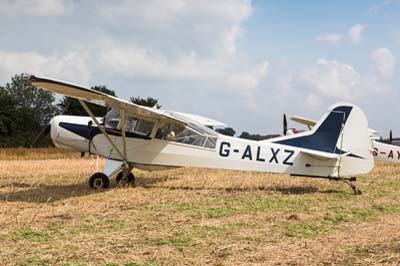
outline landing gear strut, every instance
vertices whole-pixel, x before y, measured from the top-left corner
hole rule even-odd
[[[97,189],[108,188],[110,183],[108,176],[103,173],[99,172],[97,172],[91,176],[89,180],[89,184],[90,188],[95,190]]]
[[[328,177],[322,176],[318,176],[300,175],[293,175],[293,174],[290,176],[299,176],[315,178],[325,179],[342,182],[346,184],[353,190],[355,196],[356,195],[361,195],[362,193],[362,191],[356,187],[356,186],[353,182],[357,181],[356,180],[356,177],[347,178],[339,177],[334,177],[326,176]]]
[[[356,195],[361,195],[362,193],[362,191],[358,188],[356,186],[353,182],[357,181],[356,180],[356,177],[347,178],[333,177],[329,177],[329,180],[339,181],[344,183],[347,184],[353,191],[355,196]]]

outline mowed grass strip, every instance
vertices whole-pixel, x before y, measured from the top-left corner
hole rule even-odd
[[[364,192],[363,196],[354,196],[349,188],[342,184],[320,180],[259,173],[202,169],[179,169],[156,172],[136,171],[137,187],[117,187],[113,182],[110,190],[90,191],[87,186],[87,177],[96,170],[96,159],[62,159],[58,160],[18,161],[0,161],[0,240],[7,248],[0,251],[0,258],[4,265],[202,265],[216,264],[233,265],[295,263],[305,265],[313,261],[324,263],[337,262],[342,264],[367,262],[371,264],[394,263],[396,258],[396,234],[392,233],[399,216],[399,169],[394,165],[378,164],[375,170],[368,175],[360,177],[357,183]],[[388,217],[392,220],[389,231],[383,225],[377,233],[373,228]],[[367,245],[365,238],[357,238],[358,228],[364,228],[363,234],[368,236]],[[387,246],[387,261],[377,255]],[[381,240],[386,233],[387,243]],[[105,163],[101,159],[100,166]]]

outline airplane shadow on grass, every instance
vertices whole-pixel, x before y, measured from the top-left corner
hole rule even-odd
[[[21,182],[15,182],[8,184],[0,185],[0,201],[13,202],[21,202],[19,201],[27,202],[40,203],[53,202],[70,198],[83,196],[93,194],[102,193],[110,189],[118,188],[118,186],[115,182],[115,178],[110,181],[110,188],[108,189],[91,190],[88,185],[87,179],[86,181],[80,183],[68,184],[32,184]],[[164,182],[167,180],[176,179],[169,177],[168,179],[164,177],[150,178],[143,178],[137,177],[137,186],[146,188],[151,186],[155,187],[154,184]],[[7,192],[2,192],[5,188],[9,188]]]
[[[93,190],[89,189],[87,182],[62,185],[54,185],[38,184],[34,185],[25,183],[18,183],[16,182],[8,185],[1,185],[0,190],[10,186],[11,191],[4,192],[0,192],[0,201],[17,202],[21,201],[39,203],[53,202],[70,198],[83,196],[92,194],[103,193],[109,189]],[[229,187],[225,188],[221,187],[211,187],[181,186],[176,186],[162,185],[162,183],[172,179],[178,179],[180,178],[162,177],[157,177],[147,178],[137,177],[136,182],[136,187],[141,187],[146,189],[159,188],[174,190],[210,190],[230,192],[262,191],[271,192],[278,192],[285,195],[293,194],[297,195],[317,193],[340,193],[340,191],[330,189],[328,190],[320,190],[316,187],[312,186],[260,186],[240,188],[235,188]],[[115,180],[111,180],[110,188],[113,189],[119,187],[115,184]],[[12,191],[14,187],[16,191]]]
[[[267,186],[263,185],[251,187],[225,187],[211,187],[213,186],[206,187],[190,186],[184,185],[180,186],[170,185],[162,185],[162,184],[166,179],[162,179],[156,182],[148,181],[152,178],[142,178],[144,179],[139,179],[136,185],[145,188],[161,188],[173,190],[212,190],[230,192],[244,192],[259,191],[278,192],[287,195],[291,194],[296,195],[318,193],[339,193],[341,192],[333,189],[321,190],[317,187],[308,185],[306,186],[289,186],[285,185],[273,186]],[[161,183],[161,185],[157,185],[155,184]],[[171,178],[167,179],[171,180]]]

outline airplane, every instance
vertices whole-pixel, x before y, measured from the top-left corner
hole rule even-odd
[[[369,134],[372,142],[373,150],[373,155],[375,160],[393,163],[400,163],[400,146],[391,144],[393,143],[392,131],[390,130],[388,143],[382,142],[379,137],[379,132],[369,128]],[[305,125],[310,129],[316,125],[317,121],[310,119],[298,116],[294,116],[289,119],[295,122]],[[305,130],[299,130],[292,128],[287,128],[286,116],[284,113],[284,135],[291,135],[299,133]]]
[[[49,134],[55,146],[84,153],[99,154],[107,159],[103,172],[96,172],[89,179],[89,188],[94,189],[109,188],[110,179],[115,177],[118,184],[134,183],[135,178],[132,172],[133,168],[152,170],[158,170],[182,167],[213,168],[223,169],[280,173],[298,176],[321,178],[343,182],[353,189],[354,195],[362,192],[353,184],[357,179],[353,176],[367,173],[373,168],[374,162],[371,152],[372,147],[369,135],[367,118],[361,109],[355,105],[343,102],[332,105],[310,131],[278,138],[271,142],[263,142],[222,135],[206,126],[208,124],[221,124],[217,121],[203,118],[198,116],[137,105],[128,101],[77,85],[53,79],[31,75],[28,79],[32,86],[71,97],[78,100],[89,116],[83,117],[61,115],[53,117],[42,135]],[[87,103],[92,103],[107,107],[110,111],[102,118],[95,117]]]

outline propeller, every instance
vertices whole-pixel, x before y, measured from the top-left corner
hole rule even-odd
[[[51,128],[51,120],[50,123],[41,130],[41,131],[36,137],[32,143],[31,146],[35,146],[39,143],[43,141],[44,137],[45,139],[46,137],[50,132]]]
[[[389,143],[392,144],[393,139],[392,134],[392,130],[390,130],[389,135]]]
[[[88,146],[88,153],[90,157],[91,152],[91,148],[92,138],[93,138],[91,129],[93,122],[92,120],[89,120],[87,127],[88,127],[88,135],[89,139]]]
[[[286,136],[287,132],[287,119],[286,114],[283,114],[283,135]]]
[[[51,127],[52,119],[51,119],[48,125],[45,126],[36,137],[33,142],[32,141],[31,147],[33,147],[40,143],[43,139],[47,137],[47,136],[50,132],[51,131]],[[69,107],[71,102],[68,102],[68,103],[64,108],[58,115],[62,115],[66,112]]]

